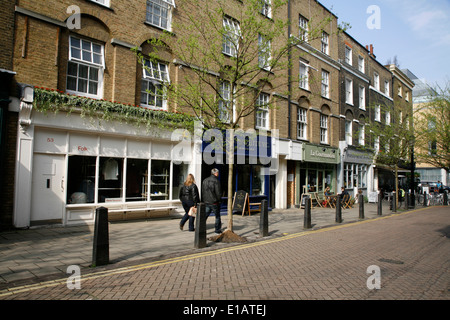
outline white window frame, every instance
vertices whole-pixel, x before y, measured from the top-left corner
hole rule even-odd
[[[353,80],[348,78],[345,78],[345,89],[346,94],[345,96],[347,105],[348,104],[353,105]]]
[[[366,108],[365,87],[363,86],[359,86],[359,108],[362,110],[366,110]]]
[[[91,1],[99,4],[106,7],[110,7],[110,0],[89,0]]]
[[[238,21],[229,17],[223,17],[223,38],[222,53],[229,56],[236,57],[239,50],[239,44],[241,32],[240,29],[240,25]]]
[[[320,143],[327,144],[328,144],[328,116],[326,115],[320,115]]]
[[[270,70],[271,54],[271,41],[266,39],[263,35],[259,34],[258,35],[258,45],[259,49],[258,56],[258,63],[260,68],[266,70]]]
[[[322,31],[321,44],[321,50],[323,54],[329,55],[329,36],[326,32]]]
[[[399,85],[398,90],[398,96],[402,97],[402,87],[403,86]]]
[[[300,60],[299,69],[299,87],[306,90],[309,90],[309,66],[305,63]]]
[[[265,93],[260,93],[257,99],[256,125],[257,130],[258,129],[269,130],[269,119],[270,121],[269,113],[269,109],[270,95]]]
[[[330,94],[330,74],[328,71],[322,70],[322,77],[321,84],[322,82],[321,89],[321,93],[322,97],[329,98]]]
[[[386,125],[390,125],[391,123],[391,118],[390,111],[387,110],[385,115],[385,119]]]
[[[376,89],[376,90],[380,91],[380,81],[379,74],[376,72],[374,72],[374,86]]]
[[[359,137],[358,142],[360,146],[364,146],[365,144],[365,126],[364,124],[360,124],[359,127]]]
[[[345,45],[345,62],[350,65],[352,65],[352,48],[347,45]]]
[[[360,56],[358,56],[358,70],[363,73],[365,73],[365,61],[364,57]]]
[[[69,93],[96,99],[101,99],[103,96],[103,80],[105,65],[104,45],[95,42],[72,36],[69,36],[69,54],[66,84],[66,91]],[[76,89],[69,89],[68,86],[69,78],[76,79]],[[97,94],[89,93],[90,84],[97,83]],[[77,75],[69,74],[71,64],[77,66]],[[80,68],[88,68],[88,73],[87,77],[82,77],[80,74]],[[86,92],[80,90],[80,81],[86,82]],[[97,79],[92,79],[92,71],[97,70]],[[73,39],[76,43],[78,40],[80,47],[73,46]],[[93,48],[101,49],[99,52]],[[89,43],[89,49],[85,46]],[[78,51],[79,55],[74,53]],[[89,54],[89,60],[86,58]],[[96,59],[100,59],[100,61],[95,61]]]
[[[390,85],[389,81],[385,81],[385,94],[388,96],[390,96]]]
[[[219,105],[218,103],[219,111],[219,120],[224,123],[230,123],[231,119],[230,111],[232,112],[233,120],[234,118],[234,102],[231,101],[231,83],[228,81],[223,81],[220,83],[219,92]]]
[[[143,65],[147,65],[147,69],[143,66],[143,74],[141,84],[141,105],[147,108],[152,109],[160,109],[167,110],[167,100],[165,92],[165,89],[168,83],[170,83],[169,72],[169,66],[163,63],[157,62],[153,62],[149,60],[145,60]],[[149,101],[149,95],[153,96],[155,103],[159,97],[161,101],[161,106],[158,106],[157,103],[153,104],[148,103]],[[155,91],[150,93],[146,91],[151,84],[154,87]],[[145,104],[142,100],[144,94],[147,95]],[[145,83],[146,88],[143,87]]]
[[[260,13],[265,16],[269,18],[273,17],[272,16],[272,9],[271,0],[261,0],[261,8]]]
[[[305,42],[309,42],[308,41],[309,25],[308,27],[309,22],[308,19],[307,19],[301,15],[299,15],[299,39]]]
[[[307,110],[299,107],[297,110],[297,139],[302,140],[306,140],[308,139],[307,134]]]
[[[146,16],[145,21],[149,24],[165,30],[172,31],[172,12],[174,7],[175,9],[175,4],[174,0],[147,0],[146,5]],[[149,15],[156,16],[154,17],[159,17],[158,19],[154,18],[150,22]],[[153,11],[154,10],[150,11],[150,3],[152,6],[152,8],[156,6],[157,10]],[[167,24],[166,27],[163,23],[163,19],[167,20]],[[166,17],[162,15],[162,12],[168,12]]]
[[[345,120],[345,138],[348,145],[352,145],[353,141],[353,124],[352,120]]]
[[[376,105],[375,108],[375,121],[381,122],[381,107],[380,105]]]

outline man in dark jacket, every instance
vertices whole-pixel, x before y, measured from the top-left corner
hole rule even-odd
[[[202,199],[205,205],[206,213],[206,217],[207,219],[212,211],[215,215],[215,232],[220,235],[221,231],[221,225],[220,206],[222,193],[221,186],[220,182],[218,178],[219,174],[219,170],[215,168],[211,170],[211,176],[204,180],[202,186]]]

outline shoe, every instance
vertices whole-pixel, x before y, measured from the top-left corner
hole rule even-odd
[[[195,232],[195,229],[191,230],[188,231],[192,232]]]
[[[180,224],[179,227],[182,232],[183,230],[183,228],[184,226]]]

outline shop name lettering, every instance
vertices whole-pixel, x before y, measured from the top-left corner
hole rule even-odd
[[[266,305],[227,305],[227,309],[220,309],[217,307],[197,307],[192,304],[188,307],[184,307],[183,314],[186,315],[208,315],[213,318],[219,313],[225,313],[228,315],[258,315],[264,317],[266,314]]]
[[[337,156],[334,154],[330,154],[318,151],[311,150],[310,153],[310,155],[315,157],[328,158],[333,159]]]

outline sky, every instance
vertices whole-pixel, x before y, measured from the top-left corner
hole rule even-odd
[[[338,18],[339,25],[346,21],[352,27],[346,31],[361,44],[365,46],[373,43],[375,56],[379,62],[383,64],[396,56],[401,69],[409,69],[417,78],[425,80],[431,86],[438,85],[443,87],[450,82],[450,0],[319,0],[319,2],[335,14]]]

